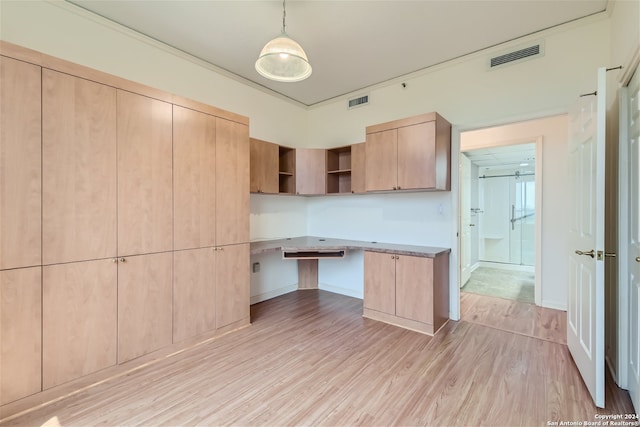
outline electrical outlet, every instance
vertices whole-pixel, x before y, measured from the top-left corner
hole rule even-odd
[[[253,273],[257,273],[260,272],[260,263],[258,262],[256,262],[252,264],[252,269]]]

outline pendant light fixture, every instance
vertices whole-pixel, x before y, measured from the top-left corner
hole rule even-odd
[[[259,74],[271,80],[282,82],[296,82],[301,81],[309,77],[312,72],[312,68],[304,51],[300,45],[286,34],[286,0],[283,0],[283,10],[282,31],[280,36],[269,41],[262,50],[258,59],[255,64],[255,68]]]

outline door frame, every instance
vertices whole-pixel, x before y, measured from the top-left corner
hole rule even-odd
[[[539,135],[528,138],[495,141],[490,143],[475,145],[471,148],[464,150],[460,143],[458,152],[461,153],[478,149],[518,145],[528,143],[535,143],[535,153],[536,157],[535,162],[535,199],[536,203],[535,212],[536,217],[535,230],[535,253],[536,261],[534,269],[535,271],[535,279],[534,298],[536,306],[541,306],[542,298],[541,282],[542,270],[542,207],[543,173],[543,136]],[[461,215],[458,215],[457,222],[457,241],[459,252],[462,248],[462,231]],[[458,206],[460,206],[460,198],[462,197],[461,163],[460,155],[458,158]],[[459,253],[459,261],[457,266],[458,274],[458,281],[457,286],[460,291],[461,281],[462,258]],[[486,128],[494,128],[508,125],[511,123],[507,123],[500,125],[490,126]]]
[[[617,298],[618,312],[616,329],[617,333],[617,349],[616,372],[609,366],[611,372],[618,386],[624,389],[628,389],[628,374],[629,360],[628,356],[629,344],[629,324],[631,319],[629,311],[629,305],[631,289],[627,280],[629,268],[628,259],[628,249],[627,244],[630,222],[628,214],[629,207],[628,198],[629,193],[627,184],[629,179],[628,156],[627,144],[628,136],[628,123],[627,88],[634,74],[640,72],[640,46],[637,46],[628,64],[624,65],[618,81],[619,85],[618,96],[619,94],[618,149],[618,244],[617,250],[618,260],[618,291]]]

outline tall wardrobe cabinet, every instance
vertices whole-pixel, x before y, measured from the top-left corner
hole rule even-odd
[[[38,393],[49,389],[48,396],[73,390],[73,381],[85,377],[77,384],[90,384],[92,374],[112,375],[137,363],[144,363],[160,349],[178,350],[183,346],[249,324],[249,142],[247,118],[28,50],[0,41],[0,418],[7,414],[6,408],[21,407],[24,398],[38,398]]]

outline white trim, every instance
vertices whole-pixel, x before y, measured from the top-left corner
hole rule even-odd
[[[512,271],[528,272],[535,273],[535,266],[520,265],[516,264],[503,263],[487,261],[478,261],[475,266],[475,268],[481,267],[485,267],[501,269],[505,270]]]
[[[556,301],[550,301],[542,300],[540,306],[546,308],[558,310],[563,311],[567,311],[567,305]]]
[[[459,213],[460,183],[460,129],[457,125],[453,125],[451,132],[451,189],[452,195],[457,195],[457,197],[451,197],[452,211],[457,220],[456,226],[451,228],[452,234],[451,240],[452,246],[449,261],[450,289],[450,308],[449,315],[450,319],[456,321],[460,320],[460,294],[461,280],[459,256],[461,233],[461,216]],[[454,165],[458,165],[456,174],[454,170]]]
[[[271,299],[294,291],[298,290],[298,284],[293,284],[295,285],[291,285],[279,288],[263,293],[256,295],[250,297],[250,305],[251,305]]]
[[[338,294],[356,298],[363,299],[363,293],[356,290],[344,288],[323,283],[318,283],[318,289]]]
[[[544,179],[543,172],[543,137],[541,136],[536,139],[535,180],[535,196],[536,202],[535,213],[536,217],[535,226],[535,282],[534,299],[536,305],[542,305],[542,224],[543,218],[542,211],[543,183]]]

